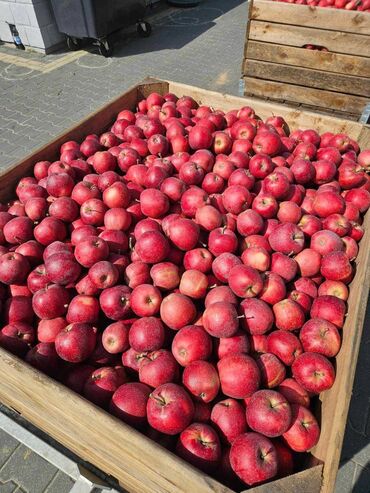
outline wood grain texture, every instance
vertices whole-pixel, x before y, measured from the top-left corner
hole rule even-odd
[[[313,88],[309,87],[305,87],[284,82],[280,82],[250,77],[244,77],[246,94],[251,94],[260,97],[268,97],[274,99],[281,99],[298,103],[307,104],[322,108],[333,109],[345,112],[361,114],[368,101],[367,98]]]
[[[351,75],[369,78],[367,83],[370,87],[370,58],[366,58],[361,56],[348,55],[301,48],[250,40],[247,44],[245,59],[251,59],[284,64],[341,74],[349,76]],[[246,76],[246,65],[248,60],[244,60],[242,72]]]
[[[332,31],[325,29],[319,29],[303,27],[298,25],[278,24],[262,21],[256,21],[252,20],[250,24],[249,39],[284,45],[300,47],[308,43],[326,47],[330,52],[354,55],[361,55],[365,57],[370,57],[370,48],[369,37],[355,34],[338,31]]]
[[[364,12],[350,11],[342,10],[338,9],[333,11],[332,9],[276,2],[272,2],[268,0],[256,0],[253,5],[251,17],[254,20],[259,20],[284,24],[288,24],[339,31],[356,34],[361,34],[370,36],[370,20],[368,14]]]
[[[345,425],[351,398],[363,326],[365,317],[370,285],[370,214],[367,213],[363,225],[365,229],[365,234],[361,241],[359,254],[355,262],[356,266],[356,275],[349,287],[350,291],[348,302],[347,317],[342,332],[342,344],[341,349],[336,359],[336,379],[332,388],[320,396],[322,428],[319,442],[311,452],[317,459],[325,462],[324,467],[322,493],[329,493],[333,491],[338,467],[345,430]]]
[[[202,493],[231,493],[229,489],[191,466],[130,427],[126,425],[60,384],[42,374],[14,356],[0,349],[0,398],[2,402],[21,413],[24,417],[43,430],[83,459],[96,465],[119,480],[128,491],[138,493],[187,493],[191,491]]]
[[[246,76],[251,77],[289,83],[307,87],[321,89],[370,98],[370,80],[364,77],[341,75],[343,74],[333,74],[324,71],[299,67],[278,63],[267,62],[258,60],[247,60],[245,65],[246,71]]]
[[[292,476],[286,477],[264,485],[243,491],[240,493],[308,493],[320,493],[322,482],[322,472],[323,468],[321,464],[297,473]]]
[[[96,465],[116,478],[130,493],[233,493],[229,489],[191,466],[57,382],[42,374],[14,356],[0,348],[0,400],[18,411],[27,419],[84,459]],[[163,94],[167,92],[190,95],[200,103],[227,110],[250,104],[263,119],[273,114],[281,114],[292,128],[316,128],[320,131],[329,130],[348,133],[352,138],[360,139],[362,147],[370,147],[370,128],[357,123],[246,98],[239,98],[167,81],[147,81],[133,88],[102,109],[80,123],[20,163],[1,178],[0,201],[8,196],[17,179],[28,171],[37,159],[53,159],[61,143],[70,139],[81,140],[87,133],[100,132],[109,126],[117,112],[124,108],[134,108],[138,100],[155,90]],[[360,245],[357,275],[352,283],[348,309],[349,313],[343,332],[344,336],[343,345],[337,361],[337,381],[329,393],[322,395],[322,435],[313,455],[324,463],[324,482],[320,493],[329,493],[334,483],[345,425],[358,352],[369,282],[370,228],[370,214],[365,221],[367,231]],[[298,491],[302,493],[318,493],[321,480],[321,465],[286,478],[247,491],[255,493],[289,493]]]

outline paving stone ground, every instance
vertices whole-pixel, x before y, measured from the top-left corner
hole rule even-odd
[[[73,54],[62,52],[46,56],[38,53],[21,53],[9,47],[0,45],[0,169],[6,169],[18,160],[54,137],[137,82],[149,75],[233,94],[238,94],[240,71],[245,36],[246,2],[239,0],[209,0],[192,9],[161,8],[152,20],[153,32],[151,38],[141,39],[131,32],[117,35],[114,57],[106,59],[90,48],[88,52]],[[370,318],[368,309],[349,415],[335,493],[370,493],[370,357]],[[67,477],[36,454],[22,445],[9,435],[0,432],[0,493],[27,492],[64,493],[71,486]]]

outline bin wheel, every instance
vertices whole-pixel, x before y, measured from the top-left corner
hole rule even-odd
[[[82,40],[74,37],[67,36],[66,39],[67,47],[72,51],[76,51],[81,48],[82,44]]]
[[[137,31],[140,37],[149,37],[151,33],[152,29],[151,26],[148,22],[144,21],[139,21],[137,25]]]
[[[109,43],[107,39],[103,39],[105,40],[99,40],[99,44],[98,46],[99,52],[102,56],[106,57],[110,57],[112,55],[113,51],[113,46]]]

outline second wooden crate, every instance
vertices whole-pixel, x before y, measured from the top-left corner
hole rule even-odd
[[[266,0],[254,0],[249,3],[249,14],[242,71],[245,84],[245,94],[303,105],[325,112],[335,112],[346,118],[358,119],[370,99],[370,13],[291,4]],[[303,47],[309,44],[325,47],[328,51],[310,50]]]

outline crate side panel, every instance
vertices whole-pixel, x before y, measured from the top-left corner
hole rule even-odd
[[[252,94],[259,97],[268,97],[274,99],[281,99],[297,103],[302,103],[307,104],[321,108],[332,109],[345,112],[361,114],[364,108],[367,103],[367,99],[359,96],[353,96],[324,90],[267,80],[250,77],[245,77],[245,86],[247,94]]]
[[[283,45],[250,40],[247,46],[247,50],[242,71],[245,75],[246,65],[249,59],[258,60],[314,69],[338,74],[358,76],[368,78],[368,84],[370,87],[370,59],[360,56],[340,54],[315,50],[311,50]]]
[[[354,55],[361,55],[368,58],[370,57],[370,45],[368,36],[359,35],[337,31],[333,31],[303,27],[295,25],[288,25],[252,20],[250,24],[249,39],[266,42],[291,46],[301,47],[307,44],[313,44],[326,47],[330,52]]]
[[[269,0],[254,0],[253,5],[251,18],[255,20],[260,20],[285,24],[291,24],[308,27],[318,28],[351,33],[356,34],[361,34],[370,36],[370,20],[367,13],[355,11],[349,11],[338,9],[333,11],[332,9],[277,2],[272,2]],[[335,14],[335,22],[332,21]]]

